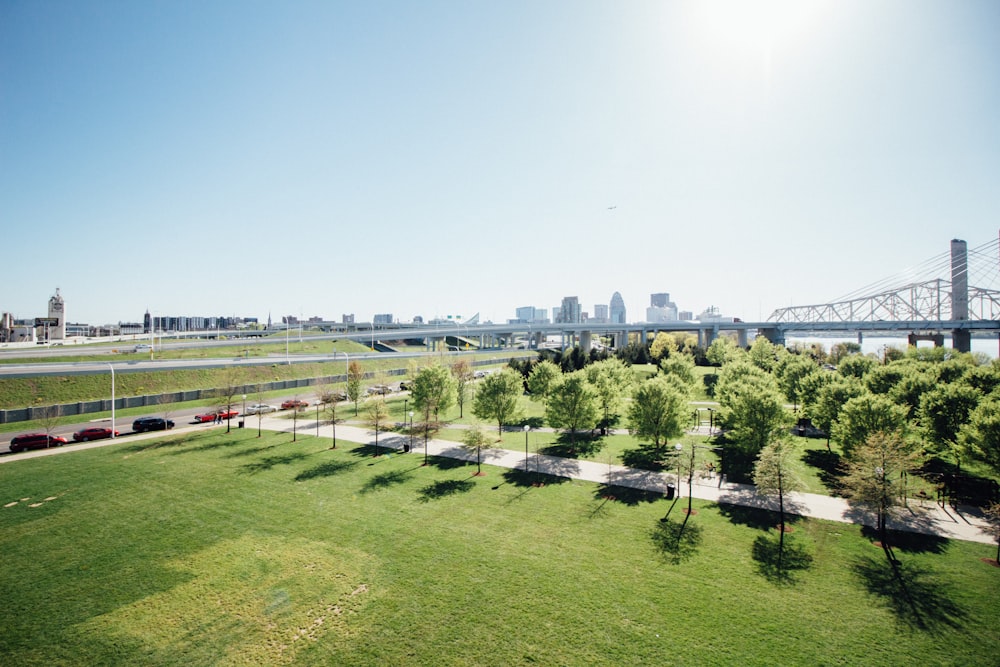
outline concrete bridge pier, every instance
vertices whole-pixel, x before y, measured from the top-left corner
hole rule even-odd
[[[738,343],[739,348],[748,348],[748,337],[746,329],[739,329],[737,333]]]
[[[783,329],[776,328],[763,328],[758,330],[758,335],[762,335],[770,342],[775,345],[785,346],[785,337]]]
[[[580,346],[583,352],[589,354],[592,348],[592,332],[588,331],[584,331],[580,333]]]

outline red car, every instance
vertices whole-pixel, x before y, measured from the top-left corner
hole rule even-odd
[[[73,434],[72,439],[77,442],[86,442],[92,440],[104,439],[112,437],[112,429],[103,427],[94,427],[84,429]],[[114,437],[118,437],[119,433],[116,429],[113,433]]]
[[[10,441],[10,451],[15,453],[23,450],[30,449],[46,448],[52,446],[58,446],[68,444],[66,438],[59,436],[53,436],[42,433],[21,434]]]
[[[194,421],[202,423],[213,422],[217,419],[227,420],[240,414],[235,410],[221,410],[216,412],[202,414],[194,416]]]
[[[293,399],[284,401],[281,405],[281,409],[304,409],[308,407],[308,403],[305,401],[297,399]]]

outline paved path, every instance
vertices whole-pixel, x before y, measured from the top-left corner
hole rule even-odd
[[[678,482],[676,473],[647,471],[616,465],[530,453],[527,459],[527,470],[602,484],[666,493],[668,484]],[[900,515],[889,522],[889,527],[893,529],[990,544],[995,544],[988,532],[988,524],[969,508],[941,507],[931,500],[923,501],[911,499]],[[792,514],[852,524],[875,526],[875,514],[852,507],[845,499],[818,494],[795,493],[786,498],[785,509]],[[756,495],[754,486],[719,481],[718,477],[697,477],[689,491],[686,476],[677,487],[681,496],[689,493],[695,498],[729,504],[777,510],[777,500]],[[525,452],[493,448],[482,451],[482,463],[509,469],[526,469]],[[475,462],[476,452],[466,450],[457,442],[432,438],[427,444],[427,454]],[[374,445],[374,434],[371,430],[351,424],[338,424],[336,438],[360,444]],[[393,432],[379,434],[379,446],[401,452],[410,439]],[[268,430],[290,432],[293,428],[290,420],[272,417],[263,419],[262,427]],[[298,429],[304,434],[316,435],[316,421],[299,420]],[[423,439],[413,437],[413,455],[424,455]],[[326,425],[319,428],[320,437],[332,438],[331,426]]]

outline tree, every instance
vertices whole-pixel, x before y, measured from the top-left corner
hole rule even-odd
[[[656,334],[650,346],[649,354],[653,363],[659,363],[662,359],[671,357],[678,349],[676,340],[672,335],[664,331],[656,332]]]
[[[852,451],[847,466],[847,473],[843,479],[843,485],[848,498],[855,502],[874,508],[876,512],[877,528],[883,547],[893,560],[887,538],[887,519],[902,502],[902,473],[912,468],[916,462],[916,457],[897,431],[889,432],[877,431],[872,433]]]
[[[226,432],[231,432],[231,419],[233,407],[237,395],[242,393],[243,384],[240,380],[240,375],[238,370],[234,368],[229,368],[223,375],[223,385],[215,390],[215,406],[220,411],[225,410],[226,414],[227,427]]]
[[[812,359],[798,355],[787,355],[777,366],[777,376],[780,387],[788,400],[792,402],[796,410],[802,401],[803,385],[808,377],[814,374],[819,375],[823,373]]]
[[[772,376],[759,377],[747,376],[741,380],[728,385],[726,393],[720,399],[720,416],[724,425],[730,429],[729,437],[747,454],[756,455],[786,427],[787,417],[782,398]]]
[[[433,412],[434,420],[438,421],[440,412],[447,410],[456,401],[456,389],[457,383],[451,372],[446,367],[436,364],[424,368],[419,371],[414,379],[411,394],[414,407],[424,412],[427,420]]]
[[[617,416],[624,396],[629,393],[636,380],[632,369],[616,358],[609,358],[589,365],[586,370],[586,379],[596,392],[599,408],[604,414],[604,421],[603,428],[606,433],[610,425],[609,420],[611,415]]]
[[[661,360],[659,368],[665,376],[673,378],[678,382],[678,386],[684,387],[689,394],[695,387],[697,383],[697,376],[695,372],[695,364],[694,359],[691,355],[683,353],[676,353],[665,359]]]
[[[358,408],[359,402],[363,395],[363,382],[365,374],[361,364],[356,360],[351,360],[348,365],[346,388],[348,399],[355,405],[355,415],[358,416]]]
[[[384,397],[380,395],[367,402],[366,411],[366,423],[374,430],[375,436],[375,456],[378,456],[378,439],[380,430],[383,428],[389,417],[388,409]]]
[[[841,375],[864,379],[866,375],[877,367],[878,363],[874,358],[858,354],[854,354],[842,359],[837,366],[837,370]]]
[[[456,401],[460,410],[460,419],[464,417],[464,404],[466,400],[468,388],[474,376],[468,361],[464,359],[460,359],[453,364],[451,368],[452,375],[455,380],[455,389]]]
[[[328,386],[324,385],[324,389],[318,393],[318,399],[323,407],[324,414],[329,417],[332,428],[332,444],[331,449],[336,449],[336,425],[339,421],[337,414],[337,407],[338,401],[342,398],[342,394],[332,389]]]
[[[778,387],[771,375],[745,360],[738,360],[727,364],[718,375],[718,380],[715,386],[714,393],[717,401],[724,403],[729,400],[729,396],[735,389],[743,386],[746,381],[772,385],[776,392]]]
[[[973,457],[984,462],[1000,476],[1000,398],[990,397],[979,404],[972,412],[967,423],[960,428],[959,440],[963,447]]]
[[[473,423],[463,434],[462,440],[464,449],[475,450],[477,459],[477,475],[482,475],[481,466],[481,448],[489,442],[479,423]]]
[[[518,398],[523,392],[523,380],[520,374],[509,368],[505,368],[499,372],[490,374],[480,382],[474,397],[472,411],[474,415],[480,419],[493,421],[498,424],[498,433],[502,433],[504,424],[514,421],[519,413],[518,408]]]
[[[907,423],[906,409],[893,403],[890,399],[867,392],[847,401],[842,407],[838,420],[833,427],[833,436],[840,444],[845,455],[850,457],[854,449],[866,442],[868,438],[876,433],[890,434],[901,432]]]
[[[752,343],[748,352],[749,361],[762,370],[770,372],[774,367],[776,362],[776,346],[763,336],[757,336]]]
[[[954,456],[957,468],[960,473],[964,449],[958,438],[959,431],[969,420],[971,414],[979,403],[979,393],[974,389],[959,383],[939,385],[923,395],[920,405],[920,423],[927,438],[938,451],[948,451]]]
[[[631,435],[645,439],[652,439],[654,450],[660,458],[664,455],[666,442],[683,434],[683,424],[686,419],[687,405],[684,390],[678,387],[676,381],[664,376],[659,376],[641,383],[634,392],[633,399],[628,406],[629,431]]]
[[[534,365],[527,379],[528,388],[530,393],[529,398],[533,401],[545,401],[552,383],[561,375],[561,368],[549,360],[544,360]]]
[[[706,359],[713,365],[718,366],[722,366],[729,362],[737,359],[741,356],[742,352],[737,346],[734,340],[727,336],[719,336],[714,339],[706,351]]]
[[[838,365],[842,359],[850,355],[860,353],[861,349],[861,344],[850,342],[842,342],[832,345],[829,357],[830,364]]]
[[[754,466],[753,477],[757,492],[760,495],[777,497],[779,506],[779,537],[778,568],[781,570],[784,547],[785,519],[785,498],[790,493],[802,490],[805,486],[792,470],[789,462],[793,448],[784,441],[779,439],[765,446],[761,451]]]
[[[833,380],[828,382],[818,390],[815,401],[805,405],[805,411],[813,424],[827,433],[827,449],[830,450],[830,441],[833,425],[838,421],[841,409],[847,401],[863,394],[865,390],[861,382],[855,378],[839,376],[834,376]]]
[[[583,428],[593,429],[599,416],[598,394],[594,387],[588,382],[584,373],[576,372],[561,376],[552,386],[546,406],[545,414],[547,423],[554,428],[561,428],[569,432],[571,444],[575,442],[575,433]]]

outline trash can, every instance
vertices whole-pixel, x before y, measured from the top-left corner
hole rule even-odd
[[[410,446],[409,444],[405,444],[404,443],[403,448],[404,453],[408,453],[410,450]]]
[[[672,483],[668,483],[667,487],[666,496],[666,500],[673,500],[675,496],[675,485]]]
[[[244,419],[243,421],[242,419],[238,421],[238,428],[244,428]]]

